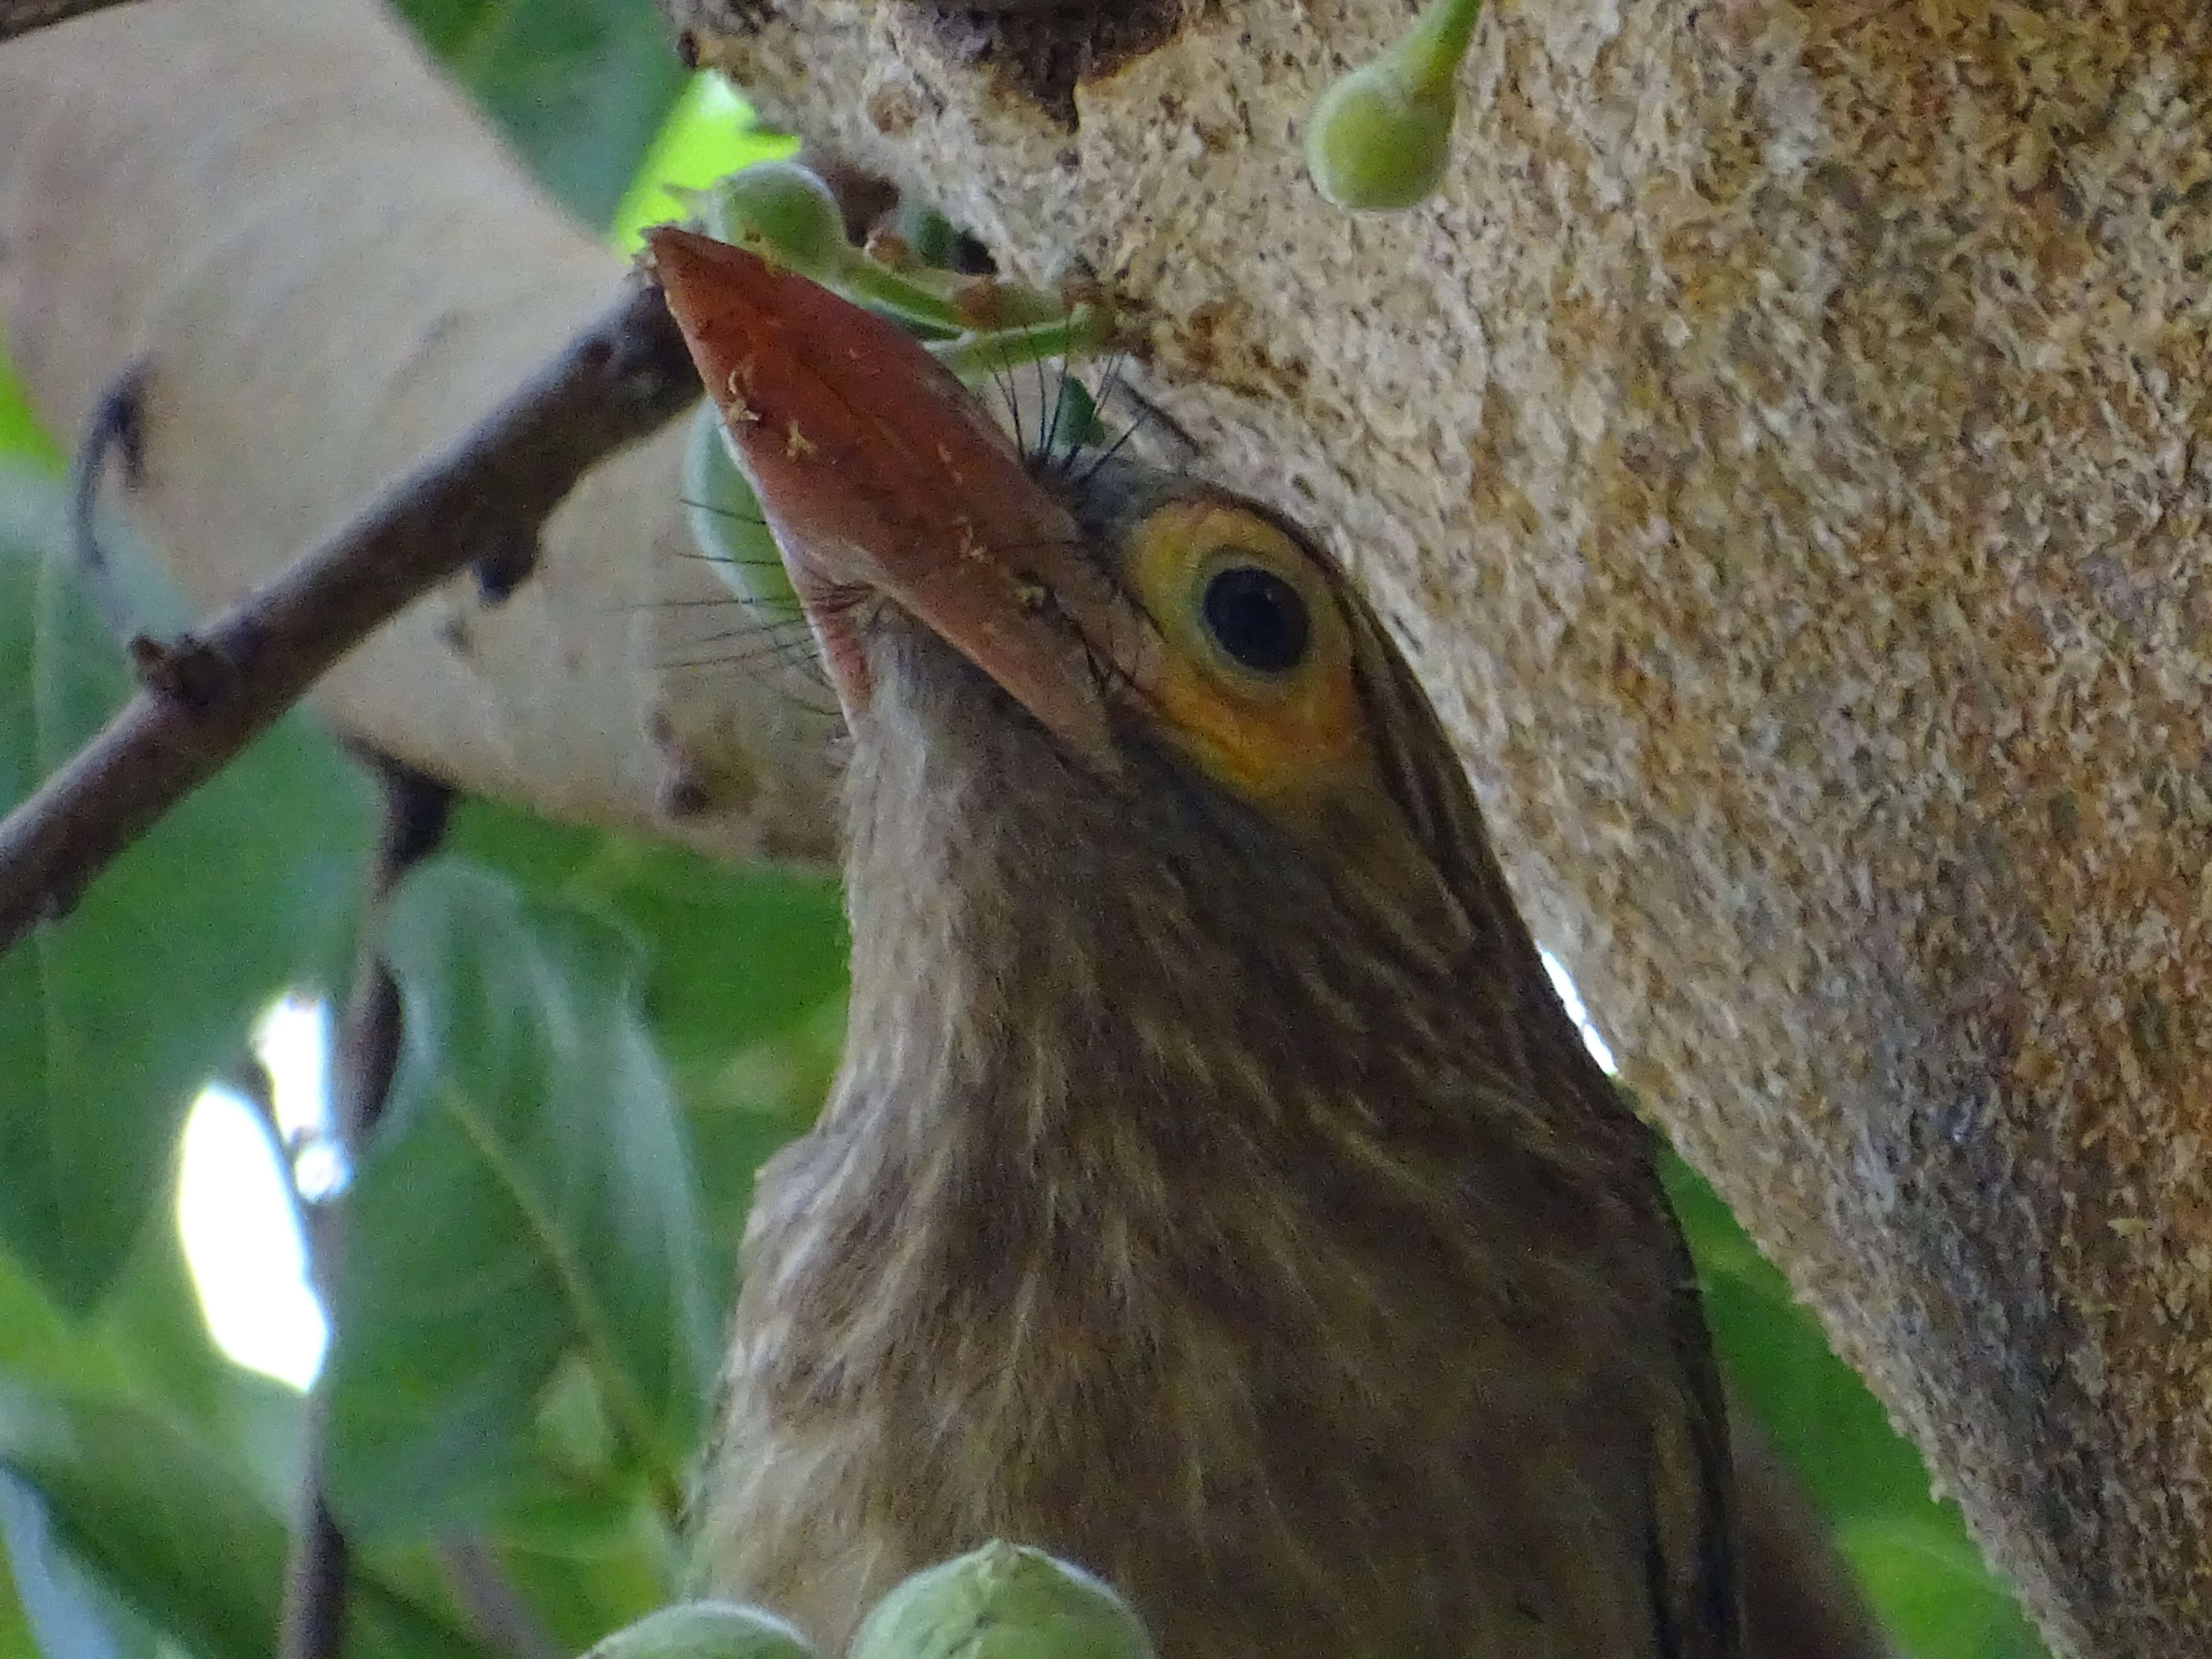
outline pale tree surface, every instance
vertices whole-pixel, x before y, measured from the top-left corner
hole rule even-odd
[[[2196,1012],[2212,811],[2197,562],[2212,478],[2201,460],[2212,235],[2212,20],[2193,5],[1511,3],[1484,20],[1468,71],[1457,160],[1438,202],[1403,217],[1350,218],[1323,207],[1300,171],[1295,129],[1328,78],[1403,26],[1397,7],[1256,3],[1125,17],[1091,45],[1035,16],[998,26],[892,4],[678,9],[700,55],[728,65],[769,113],[926,193],[1032,277],[1082,254],[1136,318],[1139,381],[1228,477],[1314,523],[1359,570],[1409,643],[1469,763],[1523,907],[1590,996],[1642,1096],[1818,1310],[2065,1650],[2159,1658],[2212,1644],[2204,1518],[2212,1232],[2194,1103],[2211,1080]],[[64,27],[0,52],[0,298],[17,368],[63,430],[134,352],[149,353],[156,424],[142,510],[192,592],[210,600],[274,563],[426,442],[470,417],[600,299],[620,264],[528,193],[372,9],[175,0]],[[605,468],[555,525],[544,578],[494,615],[441,593],[350,660],[321,700],[337,723],[475,790],[605,823],[659,822],[668,769],[711,781],[708,806],[676,828],[726,853],[826,851],[819,733],[787,687],[653,668],[682,654],[684,562],[634,558],[641,531],[677,535],[672,437]]]
[[[276,565],[427,447],[490,408],[550,347],[604,303],[624,264],[517,173],[456,88],[441,82],[398,20],[368,4],[203,4],[193,2],[91,17],[10,43],[0,63],[0,147],[9,334],[17,368],[58,431],[74,432],[112,377],[143,357],[151,445],[141,504],[192,598],[212,602]],[[677,829],[710,847],[819,859],[830,847],[817,720],[773,664],[655,676],[651,665],[712,654],[686,647],[687,599],[721,592],[705,568],[670,553],[685,541],[677,474],[684,437],[675,431],[600,470],[554,520],[543,576],[489,613],[460,582],[352,656],[322,690],[346,726],[398,757],[435,766],[488,794],[601,822],[666,824],[653,803],[672,772],[702,779],[707,803]]]

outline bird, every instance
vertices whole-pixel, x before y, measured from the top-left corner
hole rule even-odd
[[[1168,1659],[1729,1659],[1746,1651],[1727,1415],[1689,1255],[1659,1181],[1654,1135],[1590,1056],[1517,912],[1461,760],[1389,630],[1321,539],[1284,514],[1194,471],[1015,441],[973,393],[899,328],[747,252],[672,227],[650,236],[648,255],[775,537],[844,716],[845,880],[853,959],[847,1046],[819,1121],[760,1170],[698,1513],[711,1587],[782,1613],[835,1656],[871,1603],[908,1572],[1003,1536],[1098,1573],[1128,1598]]]

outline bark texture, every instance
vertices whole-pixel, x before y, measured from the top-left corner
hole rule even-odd
[[[946,15],[902,3],[672,2],[678,21],[781,116],[932,195],[1030,276],[1080,251],[1139,312],[1146,389],[1203,440],[1222,474],[1296,512],[1362,571],[1453,724],[1534,930],[1569,963],[1647,1100],[1777,1258],[1915,1438],[2063,1651],[2118,1659],[2212,1651],[2212,1188],[2200,1102],[2212,1096],[2212,1025],[2200,1014],[2212,896],[2212,589],[2202,572],[2212,471],[2197,443],[2212,409],[2212,16],[2197,1],[1518,0],[1485,19],[1467,75],[1460,154],[1442,199],[1405,216],[1355,220],[1324,209],[1299,170],[1295,125],[1328,76],[1403,27],[1395,0],[1121,0],[1108,15]],[[613,263],[532,198],[372,9],[352,0],[169,0],[76,21],[0,49],[0,301],[15,360],[64,431],[126,361],[150,353],[155,416],[144,516],[197,595],[223,595],[495,398],[605,294]],[[334,716],[441,777],[601,821],[650,822],[669,749],[725,788],[690,832],[730,851],[823,849],[817,744],[789,694],[742,674],[660,673],[682,608],[672,455],[667,440],[605,468],[556,523],[546,574],[497,612],[442,592],[354,658],[325,696]]]
[[[2204,1157],[2212,1028],[2202,1013],[2212,889],[2212,771],[2202,714],[2212,669],[2212,587],[2201,571],[2212,470],[2202,455],[2212,310],[2212,16],[2195,3],[1527,0],[1486,17],[1468,70],[1459,159],[1440,201],[1394,219],[1334,215],[1301,175],[1297,124],[1333,71],[1382,44],[1407,16],[1386,0],[1232,0],[1164,19],[1165,39],[1133,56],[1089,13],[1011,21],[812,0],[779,9],[679,3],[678,20],[778,116],[938,195],[994,249],[1035,273],[1079,252],[1144,310],[1149,386],[1226,475],[1324,528],[1408,637],[1461,739],[1526,910],[1577,975],[1646,1098],[1779,1261],[1918,1443],[2064,1650],[2151,1659],[2212,1649],[2212,1188]]]

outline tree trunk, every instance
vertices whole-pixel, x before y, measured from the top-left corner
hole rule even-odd
[[[972,16],[892,3],[697,3],[678,19],[775,115],[929,194],[1031,276],[1080,252],[1139,317],[1143,382],[1226,477],[1296,512],[1352,560],[1410,643],[1469,761],[1531,923],[1574,971],[1644,1097],[1775,1256],[1917,1441],[2063,1651],[2148,1659],[2212,1650],[2212,1197],[2196,1101],[2212,1093],[2212,1025],[2198,1016],[2212,885],[2212,763],[2203,730],[2212,592],[2188,555],[2206,534],[2212,466],[2197,454],[2212,383],[2212,16],[2195,2],[1507,2],[1479,30],[1454,172],[1437,203],[1394,218],[1348,218],[1322,205],[1299,167],[1296,125],[1327,79],[1404,26],[1402,5],[1339,0]],[[0,52],[10,349],[64,422],[142,343],[172,389],[149,514],[198,592],[220,592],[477,407],[583,308],[612,270],[501,174],[383,37],[368,68],[332,63],[374,20],[352,4],[289,5],[170,0]],[[656,709],[677,696],[611,598],[646,580],[634,548],[671,524],[671,471],[659,449],[608,468],[589,527],[561,532],[551,576],[492,617],[442,595],[349,665],[325,706],[444,776],[604,818],[649,819]],[[812,742],[736,676],[737,715],[684,698],[689,760],[744,776],[747,801],[695,833],[734,850],[823,844]],[[458,616],[479,649],[459,662],[439,631]]]
[[[2212,893],[2212,763],[2203,732],[2212,588],[2197,570],[2212,476],[2197,447],[2212,379],[2212,16],[2199,4],[1528,0],[1499,6],[1479,31],[1453,174],[1434,205],[1388,219],[1334,213],[1301,176],[1297,125],[1331,75],[1405,26],[1397,0],[1192,6],[1129,56],[1131,10],[994,21],[896,5],[810,4],[728,20],[679,3],[697,44],[777,115],[945,198],[955,215],[1030,270],[1080,252],[1146,313],[1148,386],[1230,477],[1326,528],[1409,639],[1474,772],[1527,913],[1578,979],[1644,1097],[1747,1221],[1919,1443],[2062,1649],[2154,1659],[2212,1650],[2205,1482],[2212,1474],[2212,1206],[2199,1102],[2212,1094],[2212,1024],[2200,1017]]]

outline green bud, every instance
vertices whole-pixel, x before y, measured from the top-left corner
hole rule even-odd
[[[848,1659],[1157,1659],[1150,1638],[1127,1603],[1100,1578],[1038,1550],[995,1540],[967,1555],[914,1574],[892,1589],[864,1620],[848,1650]]]
[[[820,176],[794,161],[779,160],[760,162],[728,175],[688,198],[712,237],[748,248],[811,277],[823,281],[840,270],[854,256],[837,200]]]
[[[1455,109],[1457,69],[1472,38],[1480,0],[1432,0],[1406,36],[1381,55],[1337,80],[1319,100],[1307,125],[1304,144],[1309,171],[1322,195],[1334,205],[1354,210],[1396,210],[1418,205],[1438,186],[1449,164]]]
[[[789,1623],[758,1607],[714,1601],[699,1601],[667,1606],[600,1640],[590,1651],[586,1659],[818,1659],[816,1650]]]
[[[730,454],[719,410],[708,399],[695,414],[682,473],[683,500],[694,543],[734,594],[751,606],[757,620],[767,624],[799,617],[800,605],[752,488]]]

